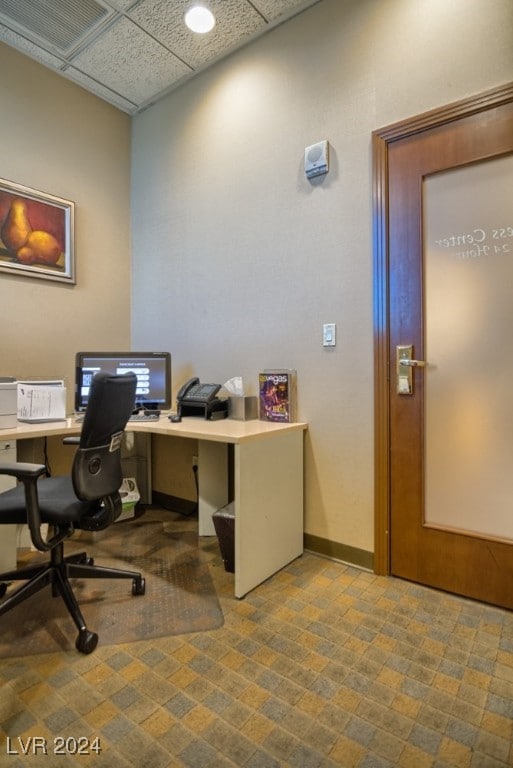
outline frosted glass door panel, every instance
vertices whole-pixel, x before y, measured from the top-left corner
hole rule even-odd
[[[513,541],[513,155],[503,157],[427,177],[423,183],[425,329],[425,357],[429,364],[425,369],[425,524]]]

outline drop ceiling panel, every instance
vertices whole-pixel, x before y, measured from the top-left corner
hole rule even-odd
[[[129,114],[135,114],[219,59],[321,0],[202,0],[203,4],[209,5],[216,16],[216,25],[212,31],[204,35],[193,34],[184,24],[184,15],[192,0],[0,0],[0,40],[71,80]]]
[[[212,31],[203,35],[191,33],[183,22],[185,12],[191,4],[189,0],[177,0],[171,3],[166,0],[146,0],[131,11],[130,16],[148,32],[160,41],[195,70],[207,62],[218,58],[222,53],[242,44],[245,40],[259,31],[265,31],[267,25],[265,19],[245,0],[210,0],[209,7],[215,15],[216,23]]]
[[[84,73],[135,104],[139,104],[157,94],[190,72],[190,68],[159,42],[146,34],[133,21],[123,17],[105,31],[99,38],[73,59],[73,67]]]
[[[288,18],[294,15],[315,3],[307,0],[297,1],[299,0],[255,0],[253,4],[265,17],[269,21],[278,19],[283,16]]]

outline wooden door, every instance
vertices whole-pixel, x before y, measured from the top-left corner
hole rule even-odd
[[[506,371],[513,367],[513,243],[513,84],[376,132],[373,137],[375,166],[376,458],[376,570],[505,607],[513,608],[513,483],[513,415],[513,373],[509,389]],[[490,521],[498,506],[503,505],[498,524]],[[476,394],[481,371],[490,375]],[[481,348],[473,354],[475,339],[481,339]],[[411,363],[397,365],[397,354]],[[445,338],[451,353],[440,351]],[[495,432],[502,431],[504,437],[494,441]],[[491,404],[482,406],[483,392]],[[447,494],[443,490],[444,477],[448,479]],[[479,304],[486,293],[484,309]],[[461,321],[463,307],[467,323]]]

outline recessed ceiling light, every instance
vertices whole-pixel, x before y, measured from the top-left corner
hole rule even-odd
[[[185,15],[185,22],[187,26],[191,31],[202,34],[209,32],[215,26],[215,17],[209,9],[203,6],[198,5],[192,7]]]

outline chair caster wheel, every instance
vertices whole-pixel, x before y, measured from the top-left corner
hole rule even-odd
[[[132,583],[132,595],[145,595],[145,580],[143,576],[138,579],[134,579]]]
[[[85,654],[89,654],[94,651],[97,645],[98,641],[98,635],[86,629],[80,631],[76,641],[76,647],[78,651]]]
[[[0,598],[4,596],[6,593],[8,585],[7,583],[0,583]]]

